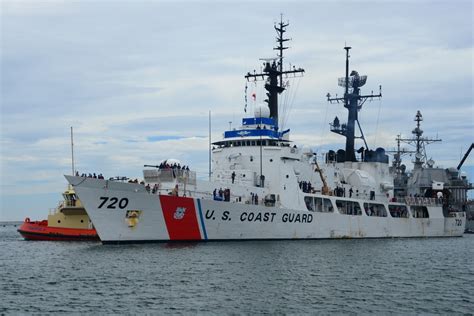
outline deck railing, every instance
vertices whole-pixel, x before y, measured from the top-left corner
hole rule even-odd
[[[409,205],[419,206],[423,205],[424,206],[439,206],[443,204],[443,199],[432,198],[422,197],[399,197],[391,199],[391,202],[402,203]]]
[[[179,169],[173,169],[170,168],[166,169],[147,169],[143,170],[144,178],[147,183],[161,183],[172,182],[176,181],[179,183],[184,183],[192,185],[196,185],[196,172],[194,171]]]

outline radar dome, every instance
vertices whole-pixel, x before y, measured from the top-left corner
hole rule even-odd
[[[162,160],[161,159],[160,164],[163,164],[161,163],[171,165],[176,164],[181,164],[181,163],[178,159],[170,158],[168,159]]]
[[[255,112],[254,113],[256,118],[269,118],[270,116],[270,111],[268,107],[269,106],[264,105],[260,105],[255,108]]]

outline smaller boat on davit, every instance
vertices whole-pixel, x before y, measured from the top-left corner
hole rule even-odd
[[[99,240],[97,233],[93,226],[81,202],[77,198],[75,192],[72,188],[68,188],[63,194],[64,200],[60,202],[58,206],[53,213],[48,215],[48,220],[32,221],[27,217],[17,231],[27,240],[60,241],[72,241]]]

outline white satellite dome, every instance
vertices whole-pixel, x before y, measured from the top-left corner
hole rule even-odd
[[[268,107],[269,106],[264,105],[260,105],[256,107],[254,113],[256,118],[269,118],[270,116],[270,111]]]
[[[170,165],[177,164],[181,164],[180,160],[172,158],[167,159],[161,160],[159,164],[166,163]]]

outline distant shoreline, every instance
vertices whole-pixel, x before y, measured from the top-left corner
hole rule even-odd
[[[22,224],[24,222],[22,221],[0,221],[0,227],[9,226],[18,226]]]

